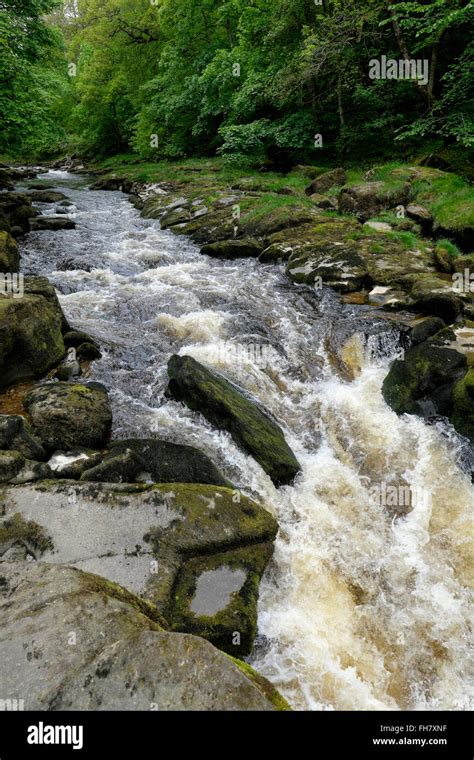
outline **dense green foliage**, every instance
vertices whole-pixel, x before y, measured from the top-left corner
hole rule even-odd
[[[38,153],[56,152],[66,145],[64,129],[60,126],[67,101],[67,80],[62,39],[59,32],[44,22],[43,17],[58,4],[57,0],[0,0],[0,153],[14,155],[34,155]]]
[[[57,95],[63,98],[58,114],[69,134],[73,148],[92,157],[131,150],[149,158],[220,154],[235,161],[273,162],[275,167],[338,155],[350,160],[423,151],[428,153],[453,144],[472,149],[474,142],[472,22],[474,7],[470,0],[423,0],[416,2],[381,0],[181,0],[78,0],[63,3],[49,18],[47,28],[38,19],[38,15],[52,10],[55,0],[2,0],[2,79],[8,80],[2,103],[7,114],[7,135],[17,125],[26,130],[20,144],[29,147],[29,130],[38,131],[38,148],[51,142],[51,109],[57,108]],[[423,83],[405,79],[370,79],[370,61],[382,57],[429,60],[429,80]],[[10,35],[21,15],[19,36],[27,32],[33,50],[21,49],[21,59],[10,79],[8,71],[20,47]],[[54,62],[60,32],[64,37],[67,49],[60,82]],[[25,104],[35,102],[33,119]],[[14,145],[10,136],[2,147]]]

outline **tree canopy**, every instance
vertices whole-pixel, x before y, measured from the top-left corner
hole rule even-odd
[[[102,156],[130,150],[149,158],[218,154],[230,160],[273,161],[276,165],[313,159],[322,145],[328,155],[373,157],[414,151],[444,145],[473,146],[473,3],[466,0],[424,0],[416,3],[385,0],[194,0],[0,0],[0,61],[2,129],[0,152],[17,152],[58,148],[68,136],[69,146],[88,156]],[[405,79],[369,78],[369,61],[381,58],[428,61],[429,77],[426,83]]]

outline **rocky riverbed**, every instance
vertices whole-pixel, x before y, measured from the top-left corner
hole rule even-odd
[[[406,167],[380,180],[375,169],[361,185],[350,185],[342,168],[326,173],[300,166],[309,181],[303,198],[289,188],[268,213],[268,193],[246,177],[228,187],[215,181],[136,183],[126,176],[101,176],[92,183],[79,173],[4,168],[0,175],[0,264],[8,287],[0,300],[0,480],[2,484],[0,587],[3,597],[4,655],[0,679],[8,698],[21,698],[21,684],[31,683],[31,705],[45,709],[151,709],[286,709],[286,701],[241,658],[247,658],[274,683],[295,707],[361,709],[464,705],[462,667],[466,625],[467,508],[472,502],[474,299],[470,287],[458,287],[456,277],[474,269],[472,228],[446,229],[429,209],[429,189],[444,173],[427,167]],[[372,503],[369,492],[382,483],[412,492],[406,503]],[[444,604],[457,606],[449,631],[437,621]],[[139,664],[138,690],[127,683],[126,672]],[[418,487],[429,496],[429,508],[411,498]],[[400,559],[406,550],[406,573],[395,564],[397,544]],[[76,634],[69,654],[64,640],[68,631]],[[60,612],[65,630],[54,629]]]

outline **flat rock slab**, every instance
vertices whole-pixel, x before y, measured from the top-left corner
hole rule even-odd
[[[1,499],[3,516],[0,520],[0,558],[33,559],[70,565],[102,576],[153,602],[175,630],[196,632],[236,655],[247,654],[251,649],[256,632],[258,590],[260,578],[272,554],[277,525],[270,513],[238,492],[217,486],[170,484],[156,486],[120,485],[46,481],[29,487],[5,487]],[[221,569],[241,572],[242,585],[223,594],[222,584],[215,581],[214,588],[223,600],[213,614],[208,608],[194,609],[197,585],[204,574]]]
[[[271,685],[247,666],[239,664],[204,640],[190,635],[163,631],[157,609],[124,589],[103,579],[73,568],[39,562],[0,562],[0,678],[3,700],[23,699],[25,710],[259,710],[288,709],[286,703]]]

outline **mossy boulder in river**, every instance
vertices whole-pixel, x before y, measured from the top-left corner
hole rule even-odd
[[[15,241],[7,231],[0,231],[0,273],[15,273],[19,271],[19,264],[20,260],[17,243]]]
[[[86,385],[63,382],[47,383],[35,388],[27,394],[24,404],[31,418],[34,430],[46,450],[53,452],[58,449],[68,450],[78,446],[97,449],[104,446],[110,435],[112,420],[112,414],[106,389],[101,385],[94,383]]]
[[[169,360],[168,371],[170,379],[166,394],[178,401],[182,401],[194,411],[199,411],[217,428],[229,432],[238,446],[255,458],[276,485],[288,484],[293,481],[300,468],[295,456],[286,442],[283,432],[276,422],[240,389],[202,365],[191,357],[175,355]]]
[[[65,349],[61,331],[62,325],[62,313],[53,308],[50,302],[41,295],[26,292],[21,298],[16,298],[12,295],[4,296],[0,299],[0,388],[5,388],[12,384],[26,379],[42,377],[64,357]],[[27,280],[25,280],[25,291],[27,290]]]
[[[467,437],[474,445],[474,369],[470,369],[463,378],[458,381],[453,388],[452,397],[452,409],[450,415],[450,420],[458,432]]]
[[[153,602],[173,629],[198,633],[236,656],[249,653],[256,630],[259,580],[271,556],[278,526],[269,512],[237,491],[216,486],[191,484],[137,485],[119,485],[65,481],[38,483],[28,488],[8,486],[3,495],[4,517],[0,519],[0,532],[7,522],[9,550],[15,543],[13,517],[20,515],[23,521],[31,519],[31,502],[35,503],[34,520],[49,539],[48,545],[34,555],[38,558],[55,563],[70,563],[82,569],[100,574]],[[18,543],[22,547],[23,523],[19,524]]]
[[[97,576],[73,568],[39,562],[1,562],[0,567],[0,677],[3,699],[24,699],[25,710],[144,710],[260,710],[288,709],[286,702],[266,680],[247,666],[242,666],[204,640],[191,635],[167,632],[155,607],[117,585]]]
[[[399,414],[407,413],[425,415],[437,413],[446,413],[453,384],[466,373],[467,361],[466,356],[455,349],[437,344],[435,337],[407,351],[403,359],[395,360],[383,384],[383,395],[388,404]]]

